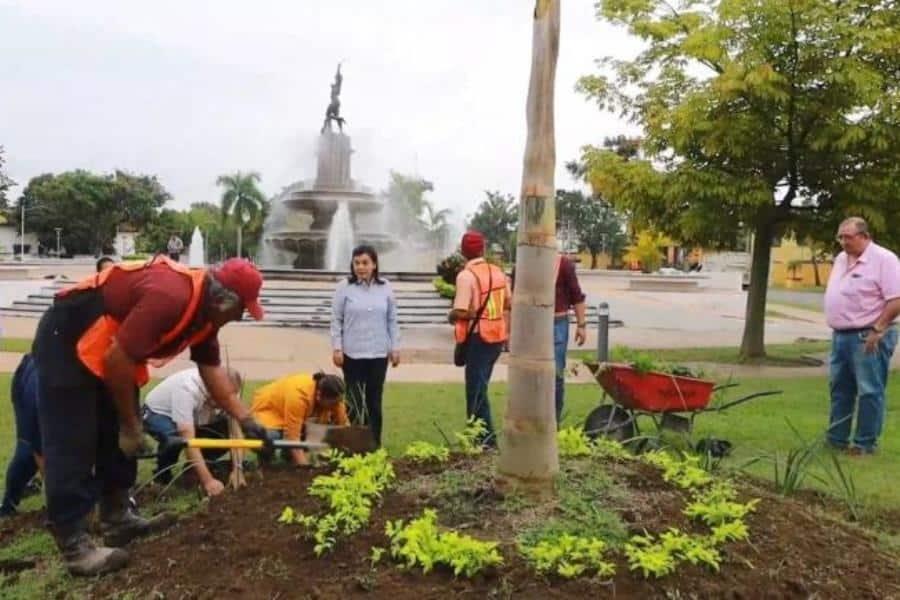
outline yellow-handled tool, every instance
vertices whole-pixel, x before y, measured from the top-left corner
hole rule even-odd
[[[169,437],[165,445],[171,448],[224,449],[242,449],[257,450],[263,448],[265,444],[262,440],[257,439],[205,438],[198,438],[186,439],[179,437]],[[291,449],[320,450],[329,448],[329,444],[302,441],[272,440],[270,445],[277,449]]]

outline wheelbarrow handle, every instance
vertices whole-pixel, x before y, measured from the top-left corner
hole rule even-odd
[[[712,391],[717,392],[722,390],[731,388],[739,386],[741,384],[734,382],[730,383],[727,383],[714,386]]]
[[[704,412],[710,411],[719,412],[757,398],[775,395],[779,395],[784,392],[781,390],[770,390],[772,391],[757,392],[730,402],[724,404],[720,406],[708,408],[704,409]]]

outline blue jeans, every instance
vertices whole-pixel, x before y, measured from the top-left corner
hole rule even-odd
[[[480,441],[487,446],[496,447],[496,436],[492,421],[488,393],[488,387],[494,366],[502,351],[503,343],[488,343],[483,341],[478,333],[474,333],[469,340],[466,351],[465,380],[466,404],[467,418],[475,417],[484,421],[488,431]]]
[[[164,484],[169,483],[173,477],[174,466],[178,463],[181,451],[179,447],[171,447],[166,444],[168,438],[179,435],[177,425],[170,417],[157,413],[145,407],[143,413],[143,425],[146,432],[158,442],[157,462],[153,478]],[[228,437],[228,426],[227,417],[222,416],[215,419],[207,425],[195,426],[196,437],[204,437],[219,438]],[[228,451],[223,449],[205,449],[200,452],[208,463]]]
[[[830,444],[843,447],[848,445],[851,431],[851,424],[855,406],[858,411],[854,444],[867,452],[874,450],[882,430],[886,408],[885,392],[890,360],[898,341],[898,331],[891,327],[880,340],[876,353],[866,354],[863,344],[868,331],[834,332],[833,336],[830,367],[830,385],[831,399],[830,422],[827,437]]]
[[[560,316],[554,318],[554,350],[556,374],[555,385],[555,404],[557,428],[559,428],[564,402],[564,381],[566,365],[566,357],[569,335],[569,325],[568,316]]]
[[[159,445],[157,450],[156,467],[154,471],[154,479],[162,483],[167,484],[172,480],[174,467],[179,461],[181,449],[177,447],[172,448],[167,446],[165,442],[169,438],[179,435],[176,423],[168,416],[156,413],[145,407],[143,415],[143,425],[146,433],[155,439]]]
[[[19,503],[27,485],[37,471],[37,465],[34,454],[42,454],[40,431],[38,420],[38,377],[36,368],[30,355],[26,354],[18,366],[13,377],[11,387],[12,406],[16,424],[16,444],[13,456],[8,466],[5,483],[5,491],[0,510],[1,514],[12,514]]]

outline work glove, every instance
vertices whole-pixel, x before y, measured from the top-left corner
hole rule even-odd
[[[258,423],[252,416],[248,416],[238,422],[245,437],[249,439],[258,439],[263,441],[264,445],[267,449],[272,446],[272,442],[263,426]]]
[[[120,448],[126,457],[133,458],[145,452],[143,430],[139,424],[135,427],[126,427],[120,425],[119,432],[118,443]]]

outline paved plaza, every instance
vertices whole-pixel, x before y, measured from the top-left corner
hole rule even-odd
[[[583,276],[582,285],[590,303],[608,302],[612,319],[622,320],[625,326],[610,330],[611,345],[626,345],[637,348],[663,348],[740,345],[746,294],[738,291],[704,290],[685,292],[649,292],[612,289],[605,278]],[[333,369],[327,329],[288,328],[240,324],[226,326],[219,335],[230,362],[252,379],[270,379],[286,373]],[[451,364],[453,342],[451,327],[424,326],[402,329],[402,365],[388,374],[390,381],[463,382],[463,371]],[[799,338],[826,339],[831,335],[821,312],[777,306],[778,316],[766,319],[766,338],[768,343],[789,343]],[[0,281],[0,304],[4,306],[35,292],[47,283],[41,277],[61,270],[43,267],[32,280]],[[2,320],[2,336],[32,338],[38,319],[6,316]],[[800,372],[825,373],[824,367],[807,369],[764,367],[730,367],[726,370],[737,375],[788,375]],[[0,371],[11,372],[18,362],[19,354],[0,352]],[[156,375],[165,375],[189,365],[185,356],[156,371]],[[90,265],[80,265],[62,272],[72,280],[90,273]],[[494,381],[506,380],[508,356],[504,355],[496,368]],[[269,284],[280,287],[322,287],[327,283],[279,282]],[[397,289],[426,289],[430,283],[397,283]],[[596,348],[596,328],[590,327],[585,348]],[[574,380],[589,380],[583,371]],[[900,357],[894,356],[895,364],[900,364]]]

